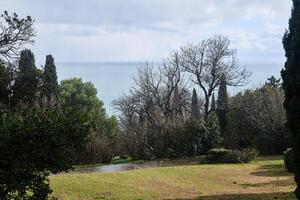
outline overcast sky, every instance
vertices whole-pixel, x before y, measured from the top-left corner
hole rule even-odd
[[[282,61],[284,57],[281,43],[281,39],[286,27],[290,14],[291,0],[0,0],[0,9],[17,12],[20,16],[31,15],[36,21],[35,25],[37,32],[36,44],[33,48],[38,62],[44,60],[44,56],[49,53],[53,54],[57,62],[101,62],[159,60],[163,57],[168,55],[169,51],[174,50],[188,42],[196,43],[215,34],[224,34],[230,38],[233,46],[239,51],[240,60],[245,61],[253,60],[258,61],[264,60],[275,61]]]

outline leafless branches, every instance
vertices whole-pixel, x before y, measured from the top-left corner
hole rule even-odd
[[[33,26],[34,21],[29,15],[25,18],[19,19],[18,15],[14,12],[11,16],[6,10],[2,16],[2,21],[0,21],[0,61],[8,63],[11,63],[14,58],[18,57],[19,53],[19,52],[24,45],[30,43],[30,44],[34,43],[35,32]]]
[[[229,39],[223,36],[215,36],[204,41],[197,45],[190,44],[184,47],[182,47],[178,55],[179,59],[179,63],[182,70],[192,75],[192,80],[195,84],[199,85],[205,96],[205,115],[207,116],[209,112],[210,99],[214,90],[219,86],[222,75],[223,73],[226,77],[226,81],[229,86],[241,86],[246,84],[250,75],[248,71],[237,62],[236,54],[236,50],[230,48],[230,43]]]

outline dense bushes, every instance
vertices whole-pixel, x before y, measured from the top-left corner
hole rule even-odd
[[[208,153],[206,157],[206,161],[209,163],[213,164],[218,163],[247,163],[253,160],[257,157],[258,153],[255,149],[250,149],[234,150],[230,150],[222,148],[216,148],[208,151]]]
[[[228,114],[228,124],[226,133],[224,137],[224,143],[225,147],[231,149],[250,148],[254,148],[258,149],[260,153],[265,155],[276,154],[281,154],[290,144],[290,134],[285,125],[286,119],[283,103],[284,99],[283,92],[278,85],[268,83],[264,86],[254,90],[247,90],[244,92],[240,93],[235,96],[230,98],[230,111]]]
[[[290,148],[289,148],[285,151],[284,152],[284,163],[287,170],[288,171],[293,173],[294,172],[295,160],[293,150]]]
[[[65,110],[54,108],[49,109],[37,108],[31,108],[12,113],[9,109],[0,109],[0,158],[1,162],[0,167],[0,199],[23,199],[42,200],[47,199],[48,193],[51,191],[47,177],[50,173],[57,173],[61,171],[66,171],[72,168],[75,156],[82,150],[84,142],[90,128],[86,120],[86,116],[74,110]]]
[[[115,138],[118,133],[118,124],[117,120],[114,116],[110,117],[107,116],[104,108],[103,103],[97,96],[97,90],[94,85],[90,82],[84,82],[79,78],[73,78],[71,79],[63,80],[59,87],[59,96],[60,102],[62,107],[72,108],[86,114],[91,125],[91,131],[93,134],[89,135],[87,143],[84,150],[77,157],[78,164],[109,163],[113,156],[115,143],[114,145]]]

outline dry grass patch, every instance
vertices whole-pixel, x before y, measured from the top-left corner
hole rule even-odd
[[[231,164],[209,165],[192,165],[146,169],[132,171],[111,173],[69,174],[51,177],[51,185],[54,191],[55,196],[62,200],[76,200],[123,199],[149,200],[170,199],[201,199],[205,200],[216,199],[244,199],[248,200],[283,199],[295,199],[291,193],[295,187],[292,175],[286,172],[283,165],[283,161],[278,157],[274,157],[256,161],[250,164]]]

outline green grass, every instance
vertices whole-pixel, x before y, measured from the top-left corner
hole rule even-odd
[[[80,200],[121,199],[145,200],[168,199],[185,199],[216,200],[220,199],[237,200],[241,199],[252,200],[285,199],[295,199],[292,193],[295,186],[292,175],[286,172],[284,168],[283,161],[278,157],[270,157],[247,164],[230,164],[208,165],[191,165],[146,169],[131,171],[112,173],[69,174],[65,174],[51,177],[51,184],[55,196],[62,200]]]

